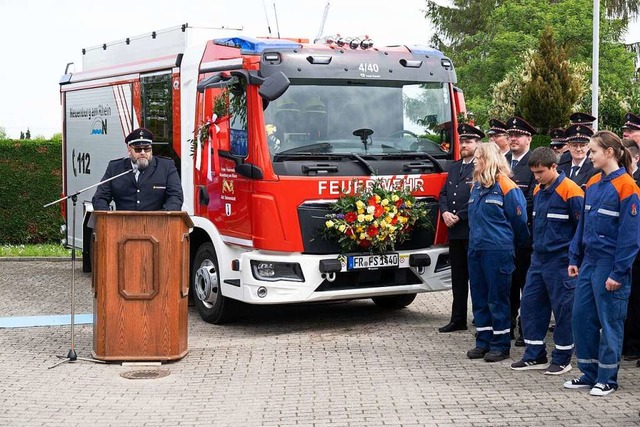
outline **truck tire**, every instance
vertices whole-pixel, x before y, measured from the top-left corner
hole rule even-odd
[[[406,307],[414,301],[416,297],[416,292],[411,294],[406,294],[389,296],[375,297],[371,298],[377,306],[388,309],[401,309]]]
[[[192,279],[191,284],[191,289],[196,307],[202,319],[206,322],[214,324],[222,324],[230,322],[234,319],[238,305],[236,301],[223,296],[220,289],[220,277],[218,269],[218,262],[213,244],[208,242],[201,245],[198,249],[194,258],[191,275]]]

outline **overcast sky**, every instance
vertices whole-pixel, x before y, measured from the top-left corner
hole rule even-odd
[[[81,49],[187,23],[193,26],[227,26],[243,28],[245,34],[252,36],[268,36],[267,16],[274,37],[278,28],[282,37],[300,37],[313,39],[319,31],[327,0],[199,0],[172,1],[160,0],[113,0],[98,2],[75,0],[0,0],[0,57],[2,61],[0,68],[0,126],[5,128],[10,137],[17,137],[29,127],[32,136],[43,135],[48,137],[61,130],[61,113],[58,82],[68,62],[75,62],[77,71],[81,70]],[[425,0],[332,0],[324,30],[325,35],[340,33],[344,36],[369,35],[376,44],[428,44],[431,30],[423,14]],[[640,41],[640,25],[635,25],[632,37]],[[277,9],[277,26],[274,11],[274,2]]]

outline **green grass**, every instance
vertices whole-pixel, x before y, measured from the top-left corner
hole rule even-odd
[[[3,244],[0,247],[0,257],[71,257],[71,250],[66,248],[62,245],[48,244],[11,245]],[[76,256],[81,256],[81,251],[76,250]]]

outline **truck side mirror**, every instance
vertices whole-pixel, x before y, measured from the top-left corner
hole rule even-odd
[[[268,101],[272,101],[280,97],[289,88],[290,82],[286,75],[283,72],[279,71],[267,77],[261,85],[259,89],[259,94],[263,99]]]

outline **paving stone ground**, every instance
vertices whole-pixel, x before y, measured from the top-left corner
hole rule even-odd
[[[620,389],[606,398],[591,397],[587,391],[564,390],[562,383],[578,374],[577,368],[562,377],[545,376],[540,371],[514,372],[508,365],[522,356],[522,348],[512,348],[512,359],[494,364],[466,359],[465,352],[473,346],[473,330],[440,335],[436,329],[448,322],[451,299],[450,292],[422,294],[405,310],[387,311],[379,309],[369,300],[317,305],[254,307],[242,320],[227,326],[214,326],[203,322],[192,308],[189,314],[189,354],[181,360],[156,367],[129,367],[118,364],[103,365],[80,361],[49,369],[70,347],[70,326],[0,329],[0,425],[33,426],[143,426],[201,425],[206,426],[345,426],[418,425],[507,426],[640,425],[640,369],[632,362],[623,362],[619,375]],[[71,262],[2,260],[0,264],[0,317],[63,314],[70,313]],[[93,305],[89,275],[76,270],[76,313],[91,313]],[[92,325],[75,325],[75,339],[78,356],[89,357],[93,346]],[[171,374],[161,379],[127,380],[119,374],[138,369],[168,369]]]

